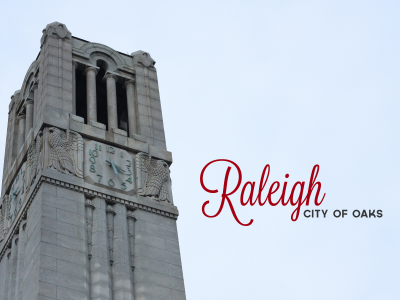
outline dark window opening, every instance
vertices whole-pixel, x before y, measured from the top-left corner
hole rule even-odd
[[[103,68],[103,65],[100,65],[100,69],[97,75],[96,76],[96,87],[97,109],[97,122],[106,125],[107,131],[108,129],[108,123],[107,102],[107,92],[106,83],[103,79],[106,72],[106,69]]]
[[[127,103],[127,98],[126,91],[123,85],[123,83],[119,82],[116,83],[117,103],[118,124],[118,128],[124,130],[128,133],[128,137],[129,135],[128,124]]]
[[[85,119],[85,124],[87,124],[87,105],[86,96],[87,98],[86,91],[86,77],[83,70],[76,69],[75,77],[76,79],[76,86],[75,90],[76,94],[76,115]]]

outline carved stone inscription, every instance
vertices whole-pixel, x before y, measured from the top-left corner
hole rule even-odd
[[[89,177],[95,185],[101,185],[118,191],[127,192],[132,192],[134,189],[133,161],[131,156],[127,151],[111,146],[94,141],[87,142],[85,154],[85,177]]]

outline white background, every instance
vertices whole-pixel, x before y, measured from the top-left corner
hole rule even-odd
[[[0,52],[2,71],[0,77],[0,144],[5,145],[8,104],[12,93],[20,88],[27,69],[38,54],[42,29],[53,21],[64,22],[75,37],[104,44],[125,53],[141,50],[148,51],[156,61],[168,150],[173,153],[172,173],[174,200],[180,211],[178,226],[187,300],[216,299],[399,299],[400,248],[399,239],[399,154],[399,46],[399,1],[334,1],[30,1],[25,3],[2,1],[0,8]],[[242,222],[254,219],[253,225],[244,228],[236,223],[226,206],[218,218],[208,219],[200,213],[203,202],[211,200],[206,212],[214,215],[220,203],[219,194],[209,195],[200,187],[199,178],[202,167],[210,161],[219,158],[234,160],[242,168],[243,180],[259,181],[264,164],[271,164],[271,174],[266,190],[275,179],[283,183],[285,174],[289,173],[289,188],[298,180],[308,182],[312,168],[316,163],[321,166],[318,178],[327,197],[319,208],[328,209],[327,219],[306,219],[301,215],[296,223],[291,221],[292,207],[267,206],[240,207],[239,192],[230,197]],[[206,174],[206,183],[210,188],[222,190],[226,163],[211,167]],[[382,209],[382,219],[355,219],[350,215],[353,209]],[[334,209],[348,209],[350,213],[342,220],[331,216]],[[229,180],[231,188],[236,182],[233,175]],[[4,157],[4,149],[1,145],[0,156]]]

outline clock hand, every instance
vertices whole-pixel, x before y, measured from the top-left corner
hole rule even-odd
[[[119,174],[115,165],[110,156],[110,159],[111,165],[113,169],[115,174],[116,174],[118,179],[121,181],[120,177],[119,179]]]
[[[114,163],[114,165],[118,171],[125,173],[125,169],[124,171],[123,168],[120,167]],[[111,165],[111,162],[107,160],[105,161]]]

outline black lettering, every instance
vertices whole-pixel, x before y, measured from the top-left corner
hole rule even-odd
[[[323,209],[322,212],[324,216],[325,219],[326,215],[326,214],[328,210],[324,211]]]
[[[346,214],[347,216],[347,210],[345,209],[343,210],[342,211],[342,217],[343,219]]]
[[[340,210],[339,210],[335,210],[333,213],[334,217],[338,218],[339,216],[340,218],[341,212]],[[336,212],[338,212],[338,215],[336,215]]]
[[[382,215],[382,210],[377,210],[377,217],[380,218],[381,218],[383,214]]]
[[[369,210],[369,217],[370,219],[372,215],[375,219],[376,218],[375,214],[375,210],[372,210],[372,213],[371,210]]]
[[[358,218],[360,215],[360,211],[358,210],[354,210],[353,212],[353,216],[356,218]],[[357,215],[356,217],[356,213],[357,211]]]
[[[304,213],[303,213],[306,218],[309,218],[310,216],[309,214],[307,217],[306,212],[309,212],[310,214],[310,210],[305,210]]]
[[[365,217],[369,217],[368,216],[366,212],[366,210],[363,210],[361,217],[361,218]]]

